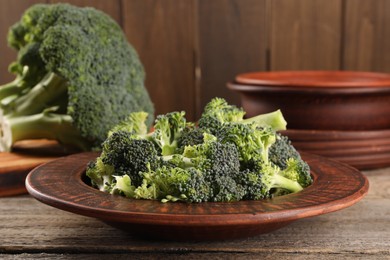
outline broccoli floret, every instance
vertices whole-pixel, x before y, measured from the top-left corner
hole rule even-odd
[[[204,174],[205,181],[207,181],[212,189],[211,201],[239,201],[244,195],[244,190],[242,186],[236,182],[237,176],[239,174],[240,168],[239,154],[235,145],[231,143],[221,143],[214,137],[210,135],[205,135],[203,143],[195,146],[187,146],[184,150],[183,155],[173,156],[172,163],[181,168],[194,168]]]
[[[213,98],[210,102],[206,104],[206,105],[199,121],[199,127],[211,130],[214,135],[213,130],[221,127],[224,123],[229,122],[233,122],[242,121],[245,114],[244,110],[233,105],[228,104],[225,99],[221,98]]]
[[[153,116],[154,109],[144,84],[145,73],[142,65],[134,48],[128,43],[124,34],[120,27],[112,18],[100,11],[90,8],[81,8],[65,4],[55,4],[51,5],[39,4],[27,9],[20,21],[10,28],[8,39],[10,45],[19,51],[18,60],[9,67],[16,75],[16,80],[0,89],[0,103],[3,115],[2,131],[8,135],[0,135],[1,150],[5,151],[11,149],[12,144],[20,139],[13,135],[18,126],[12,126],[15,117],[20,121],[26,120],[23,139],[52,138],[54,134],[48,134],[50,128],[47,124],[39,128],[40,121],[32,121],[30,116],[39,115],[46,111],[51,111],[51,117],[59,117],[68,116],[71,120],[66,121],[64,128],[56,127],[56,135],[61,143],[74,145],[78,146],[76,142],[67,138],[67,132],[70,124],[74,128],[73,132],[78,132],[79,139],[85,139],[79,147],[84,150],[98,149],[107,136],[109,130],[128,116],[131,112],[144,111]],[[149,126],[153,120],[152,116],[147,119],[146,125]]]
[[[183,112],[173,112],[166,114],[157,116],[154,127],[154,132],[152,136],[153,139],[161,150],[161,154],[164,156],[166,155],[170,155],[175,153],[178,146],[178,140],[183,130],[186,126],[186,120],[184,116],[186,114]]]
[[[163,202],[172,201],[203,202],[209,199],[211,190],[208,184],[205,180],[202,173],[193,168],[188,169],[184,169],[177,167],[168,167],[164,166],[154,171],[148,171],[143,174],[144,178],[143,184],[135,190],[135,198],[140,198],[147,199],[149,198],[162,200]]]
[[[300,184],[297,179],[299,175],[295,168],[289,168],[282,170],[277,166],[268,163],[260,162],[256,162],[252,168],[247,168],[241,172],[241,179],[237,182],[241,183],[246,190],[245,199],[255,199],[255,200],[267,198],[271,198],[276,195],[282,195],[297,192],[302,190],[303,188]]]
[[[187,125],[183,130],[180,135],[177,141],[178,145],[179,148],[178,153],[183,153],[186,146],[192,146],[200,144],[204,143],[203,142],[205,132],[203,129],[193,126],[195,125],[189,125],[187,122]]]
[[[206,105],[204,110],[199,121],[199,127],[207,130],[214,135],[224,124],[234,122],[238,122],[242,124],[254,124],[259,127],[270,127],[275,131],[282,130],[286,130],[286,122],[280,110],[266,114],[262,114],[251,118],[244,119],[245,111],[241,108],[228,104],[225,99],[219,98],[214,98]]]
[[[135,139],[133,133],[124,131],[118,131],[112,133],[102,145],[102,152],[96,163],[92,164],[88,167],[87,174],[93,181],[95,185],[100,186],[105,184],[102,180],[107,179],[112,180],[112,176],[122,176],[127,175],[130,177],[132,185],[138,186],[142,184],[142,177],[141,173],[145,172],[149,169],[155,170],[161,166],[161,159],[158,154],[154,144],[150,141],[145,139]]]
[[[255,124],[227,123],[222,127],[218,130],[216,134],[219,140],[223,143],[229,142],[234,143],[238,150],[240,154],[240,160],[243,165],[247,164],[254,160],[261,160],[267,162],[268,158],[269,149],[276,140],[276,133],[272,129],[259,127]]]
[[[301,157],[300,156],[296,149],[292,146],[291,141],[287,138],[289,137],[277,133],[276,136],[276,140],[274,144],[270,147],[269,152],[269,160],[276,165],[283,169],[287,168],[287,160],[291,158],[297,159]]]
[[[311,176],[310,173],[310,168],[308,164],[300,158],[291,158],[289,159],[288,159],[286,168],[282,169],[283,170],[282,174],[287,178],[297,181],[302,187],[306,187],[310,185],[313,181]]]
[[[122,121],[111,129],[108,134],[109,137],[112,133],[120,131],[124,131],[132,133],[140,138],[146,138],[148,133],[148,128],[146,124],[146,121],[148,117],[148,113],[142,111],[140,112],[132,112],[126,119]]]
[[[303,160],[298,152],[293,146],[290,141],[287,137],[280,134],[277,134],[276,138],[276,142],[270,147],[269,152],[269,158],[270,162],[279,167],[283,170],[290,169],[294,169],[298,174],[297,180],[302,187],[306,187],[312,183],[312,179],[310,175],[310,168],[308,164]]]

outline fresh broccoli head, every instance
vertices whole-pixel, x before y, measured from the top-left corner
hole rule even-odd
[[[8,39],[9,45],[18,50],[18,59],[10,66],[10,70],[16,74],[16,80],[0,88],[0,104],[2,112],[2,133],[0,137],[1,151],[10,150],[13,143],[23,138],[14,131],[22,131],[13,123],[25,121],[23,139],[53,138],[48,121],[43,125],[32,119],[46,117],[52,118],[68,116],[63,129],[56,121],[55,135],[61,143],[75,145],[84,150],[99,148],[101,143],[105,140],[110,129],[128,116],[131,112],[144,111],[151,115],[147,120],[146,125],[150,125],[153,120],[153,105],[144,84],[145,73],[136,51],[127,41],[123,32],[117,23],[103,12],[90,8],[81,8],[65,4],[55,4],[51,5],[39,4],[27,9],[20,21],[10,28]],[[78,139],[83,140],[80,145],[68,138],[69,127],[73,128],[72,133],[78,133]]]

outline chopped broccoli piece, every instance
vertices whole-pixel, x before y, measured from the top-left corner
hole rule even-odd
[[[203,202],[209,199],[211,190],[209,185],[205,180],[203,173],[193,168],[187,169],[183,169],[179,167],[168,167],[164,166],[153,171],[151,170],[143,173],[144,179],[143,183],[135,191],[134,198],[141,199],[157,199],[163,201],[163,202],[172,201]]]
[[[288,137],[277,134],[276,142],[270,147],[269,152],[269,158],[270,162],[284,170],[289,169],[287,168],[294,169],[299,173],[298,181],[302,187],[306,187],[311,184],[312,180],[310,173],[310,168],[308,164],[303,160],[298,152],[293,146],[288,138]]]
[[[87,174],[91,179],[93,184],[102,190],[115,194],[119,194],[136,199],[152,199],[168,202],[182,201],[187,202],[223,202],[238,201],[243,199],[252,200],[264,199],[299,191],[311,184],[310,169],[286,138],[278,134],[270,125],[260,125],[255,122],[246,122],[242,119],[237,121],[225,121],[213,130],[205,126],[197,127],[191,122],[186,122],[183,112],[174,112],[158,116],[155,122],[154,131],[146,135],[144,126],[145,114],[135,113],[113,129],[104,144],[101,156],[88,166]],[[214,99],[212,104],[207,107],[209,114],[212,109],[221,109],[243,111],[228,105],[223,99]],[[223,112],[217,120],[222,120]]]
[[[160,167],[161,159],[157,156],[157,152],[154,145],[151,141],[144,139],[136,139],[131,132],[121,131],[113,132],[102,145],[102,153],[98,159],[101,163],[92,164],[88,167],[87,174],[93,181],[99,185],[105,184],[101,180],[108,177],[111,181],[113,175],[118,176],[128,175],[130,177],[132,185],[139,186],[142,182],[142,178],[141,173],[147,171],[149,168],[156,169]],[[109,171],[105,172],[108,167]]]
[[[223,143],[229,142],[234,143],[237,147],[240,153],[240,159],[242,163],[247,163],[252,160],[259,160],[268,161],[268,155],[269,149],[274,143],[276,139],[276,133],[272,129],[268,128],[263,128],[259,127],[254,124],[228,123],[218,130],[216,134],[219,140]]]
[[[10,65],[10,71],[16,74],[16,80],[0,88],[0,105],[3,115],[2,132],[9,133],[5,136],[0,133],[0,150],[5,151],[10,150],[14,142],[18,141],[22,136],[13,133],[19,127],[11,125],[16,117],[18,122],[27,116],[25,125],[23,139],[55,138],[62,143],[74,145],[83,150],[98,149],[107,136],[109,130],[126,118],[132,112],[144,111],[151,116],[145,121],[148,127],[153,121],[153,105],[144,84],[145,73],[136,51],[127,41],[125,36],[119,25],[111,18],[102,12],[92,8],[81,8],[66,4],[37,4],[26,10],[20,21],[11,27],[8,36],[9,45],[18,50],[18,60]],[[65,128],[73,127],[72,133],[78,133],[78,139],[85,139],[79,144],[70,138],[61,130],[56,135],[48,131],[32,132],[28,129],[38,129],[39,121],[31,121],[29,116],[41,114],[52,106],[58,109],[52,110],[51,118],[67,116],[71,119],[66,121]],[[56,122],[56,130],[60,129],[60,125]],[[47,130],[51,128],[46,121]]]
[[[199,127],[206,129],[214,135],[224,124],[228,123],[237,122],[243,124],[254,124],[260,127],[270,127],[275,131],[282,130],[286,130],[287,123],[284,118],[280,110],[266,114],[262,114],[251,118],[244,119],[245,111],[233,105],[228,104],[225,99],[219,98],[214,98],[206,105],[201,117],[199,120]]]
[[[185,147],[188,146],[192,146],[196,145],[201,144],[203,143],[205,131],[203,129],[196,127],[193,125],[188,125],[187,123],[187,125],[183,130],[177,141],[179,147],[183,148],[177,153],[181,153],[183,152]]]
[[[157,116],[154,128],[153,138],[161,150],[162,155],[169,155],[174,154],[178,146],[178,139],[180,135],[182,130],[186,127],[186,120],[184,116],[186,114],[183,112],[173,112],[163,115]]]
[[[293,167],[282,170],[278,167],[274,165],[267,163],[262,162],[258,162],[251,168],[247,168],[241,172],[242,176],[240,183],[246,188],[246,192],[245,199],[250,199],[254,200],[267,198],[271,198],[277,194],[279,195],[297,192],[302,190],[303,188],[297,180],[299,178],[299,174],[295,168]]]
[[[140,112],[134,112],[129,115],[126,119],[122,121],[111,129],[108,134],[110,136],[112,133],[120,131],[124,131],[128,132],[133,133],[141,138],[147,136],[148,132],[148,128],[146,124],[146,121],[148,117],[148,113],[142,111]]]

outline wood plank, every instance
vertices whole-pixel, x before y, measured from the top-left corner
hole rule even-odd
[[[88,0],[66,0],[65,2],[76,6],[85,7],[93,7],[104,12],[109,15],[115,20],[116,20],[118,24],[121,24],[121,7],[120,0],[109,0],[111,1],[103,0],[92,0],[94,1]],[[64,3],[64,1],[62,0],[49,0],[51,4],[52,3]]]
[[[43,204],[27,196],[4,198],[0,200],[0,247],[0,252],[4,254],[35,254],[39,253],[54,254],[124,254],[144,254],[151,257],[188,255],[194,257],[218,255],[222,257],[237,256],[272,256],[301,257],[318,256],[323,259],[327,257],[356,257],[376,259],[387,259],[390,255],[390,225],[390,168],[366,172],[371,185],[369,193],[364,199],[352,207],[333,213],[301,220],[272,233],[240,240],[213,242],[201,242],[195,243],[142,240],[107,225],[97,220],[62,211]]]
[[[384,0],[371,1],[357,0],[346,0],[346,7],[344,32],[343,69],[386,72],[390,72],[390,1]]]
[[[271,5],[270,40],[270,66],[271,70],[334,70],[340,68],[340,54],[341,28],[342,0],[299,0],[295,1],[283,0],[275,0],[267,2]]]
[[[6,196],[10,196],[27,193],[25,186],[25,179],[27,175],[31,170],[40,165],[47,162],[52,161],[66,155],[78,152],[78,151],[71,148],[67,148],[58,144],[56,141],[47,140],[41,139],[43,140],[26,140],[17,142],[13,147],[12,152],[0,152],[0,197]]]
[[[199,0],[198,14],[199,44],[198,48],[200,77],[200,100],[197,113],[198,117],[205,104],[212,98],[217,96],[226,98],[230,103],[239,104],[239,99],[238,94],[227,89],[226,82],[233,80],[238,73],[253,71],[261,71],[266,70],[266,57],[267,41],[265,0]]]
[[[169,0],[162,1],[154,0],[127,0],[123,2],[123,13],[124,29],[129,40],[138,52],[146,70],[146,86],[155,105],[157,114],[165,113],[177,110],[184,110],[187,114],[187,119],[194,120],[195,101],[194,66],[194,26],[193,22],[194,12],[194,0],[183,1]]]
[[[381,255],[373,253],[356,254],[352,253],[341,253],[337,254],[327,253],[317,253],[311,254],[307,253],[303,254],[291,253],[275,253],[271,252],[257,253],[229,252],[196,253],[185,253],[181,252],[173,253],[147,253],[144,252],[140,253],[104,254],[104,259],[109,259],[126,260],[130,258],[133,259],[176,259],[174,260],[183,259],[188,260],[211,259],[224,259],[251,260],[264,259],[303,260],[313,259],[320,260],[338,259],[349,260],[363,259],[361,260],[371,259],[375,260],[382,259],[387,259],[385,255]],[[28,259],[50,260],[54,259],[58,260],[67,259],[73,259],[90,260],[101,259],[103,255],[94,253],[88,254],[48,254],[44,253],[28,254],[24,253],[19,255],[11,254],[0,254],[0,258],[3,260]]]
[[[28,0],[18,1],[2,0],[0,3],[0,85],[4,84],[14,79],[14,75],[8,72],[8,67],[11,62],[15,61],[17,52],[9,47],[7,43],[7,36],[10,25],[11,26],[18,21],[25,10],[29,7],[37,3],[43,3],[47,1],[43,0]]]

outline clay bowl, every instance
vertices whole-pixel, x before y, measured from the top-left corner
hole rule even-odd
[[[303,154],[303,158],[309,163],[314,181],[312,185],[297,193],[259,201],[245,201],[226,203],[162,203],[158,201],[128,199],[124,197],[111,195],[97,190],[89,185],[85,175],[85,171],[87,163],[97,157],[97,153],[84,153],[66,157],[50,162],[35,169],[29,174],[26,180],[26,186],[29,193],[41,202],[66,211],[99,219],[115,227],[132,233],[138,237],[157,239],[198,241],[237,239],[267,233],[283,227],[294,221],[304,218],[316,216],[345,208],[361,200],[368,190],[369,185],[366,177],[354,168],[336,161],[329,160],[315,155]]]
[[[281,109],[288,123],[288,129],[346,130],[359,130],[390,129],[390,74],[365,72],[341,71],[277,71],[275,72],[258,72],[241,74],[236,77],[234,82],[228,83],[228,88],[240,94],[242,105],[249,117]]]
[[[349,131],[325,130],[290,130],[283,131],[282,134],[288,136],[295,148],[299,150],[335,159],[353,166],[360,170],[365,170],[386,167],[390,166],[390,130]]]

